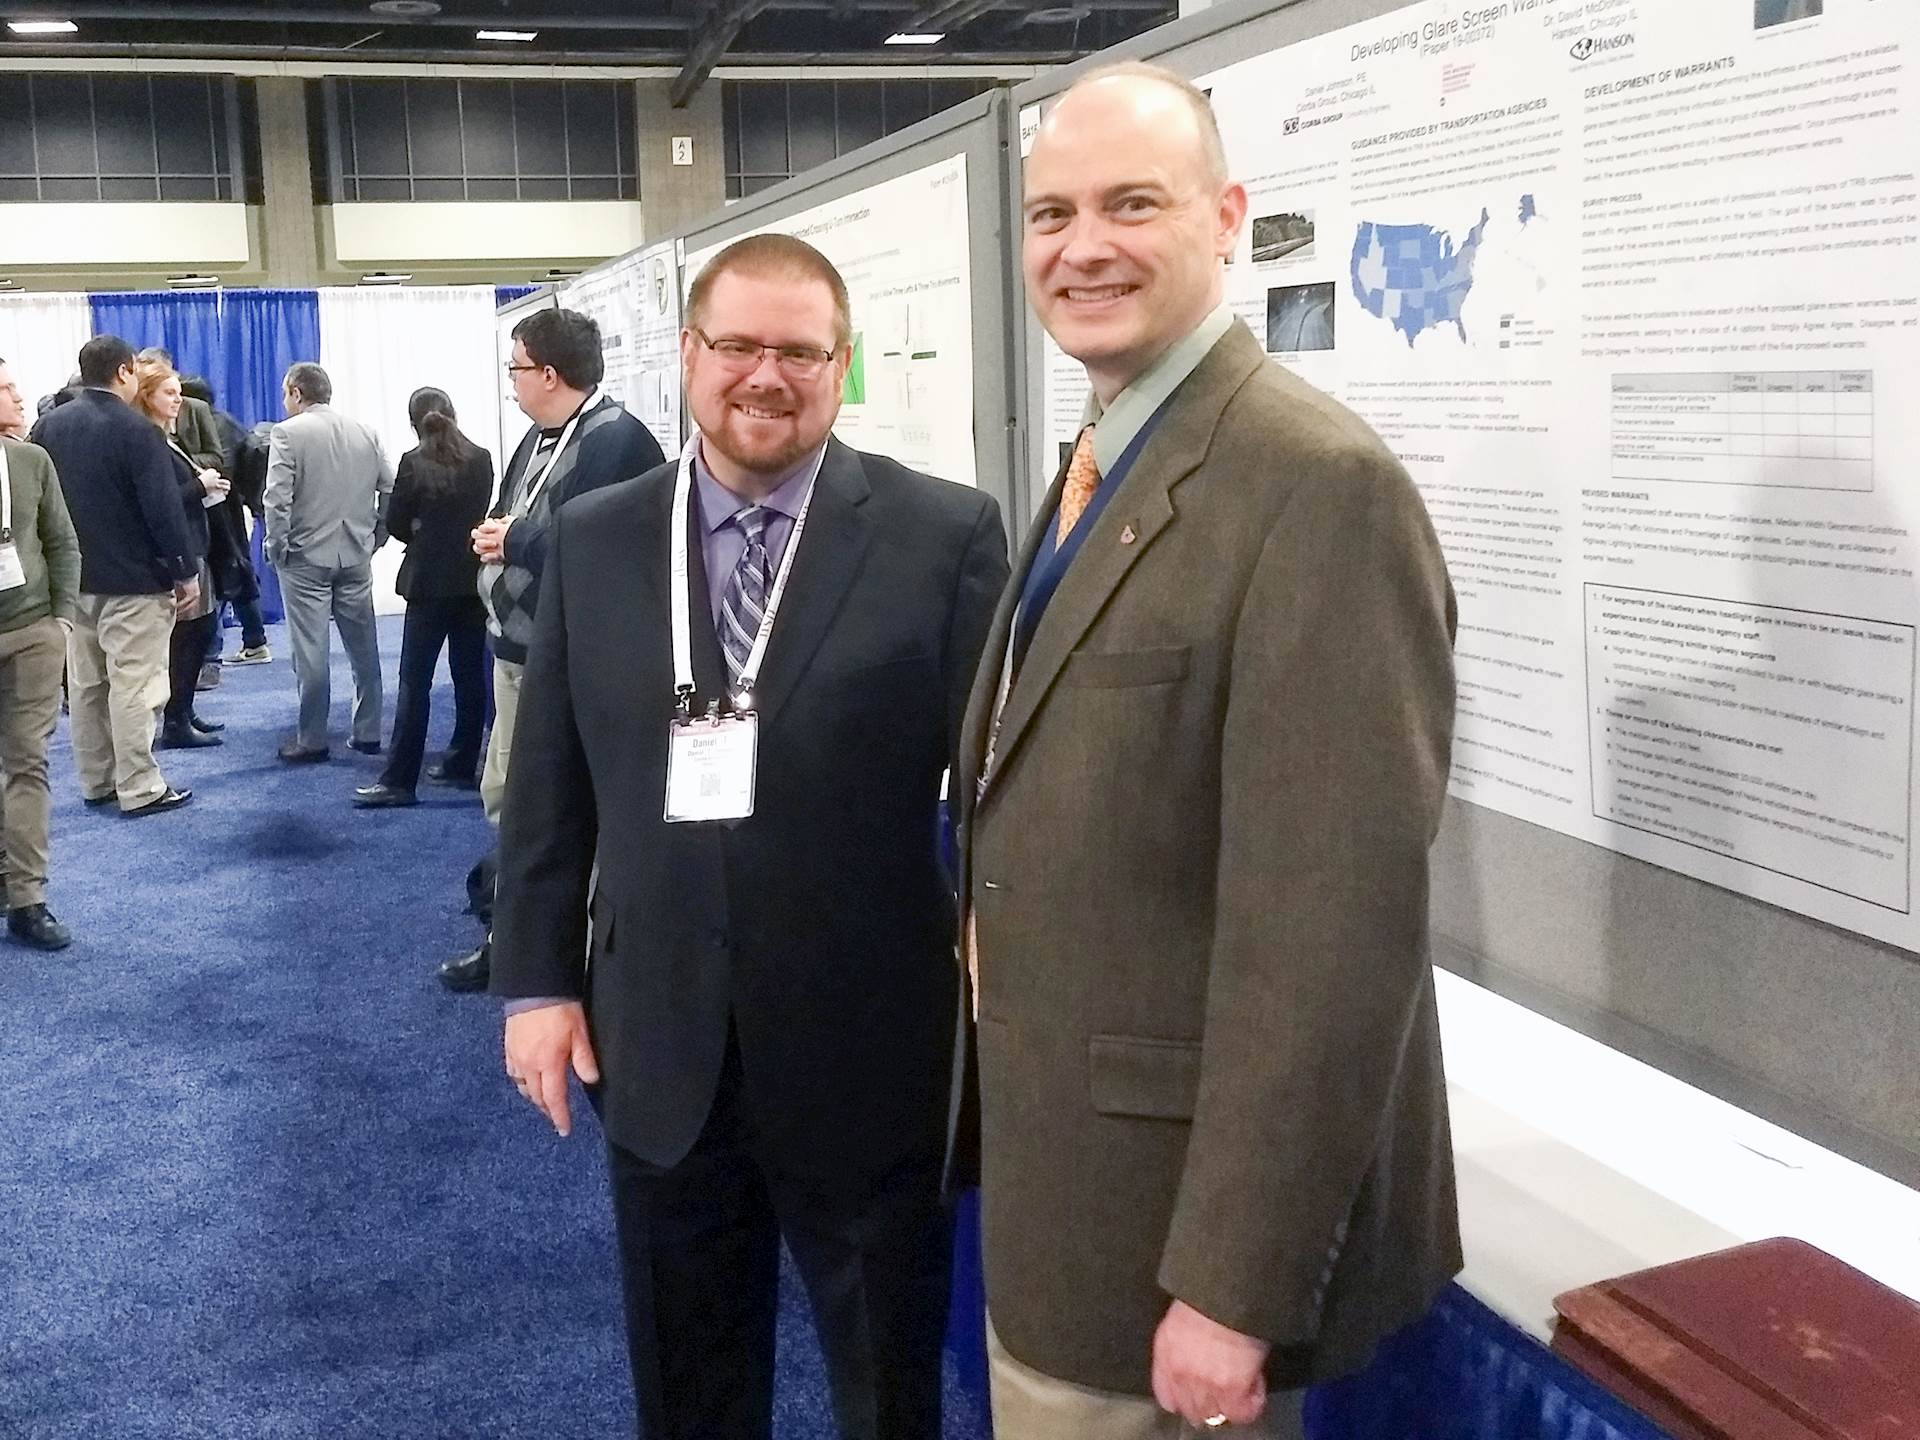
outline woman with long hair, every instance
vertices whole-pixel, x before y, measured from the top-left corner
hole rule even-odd
[[[486,614],[477,590],[479,563],[472,550],[471,532],[486,517],[495,478],[491,456],[460,431],[452,402],[442,390],[425,386],[411,395],[407,412],[420,444],[400,458],[388,513],[389,533],[408,547],[396,581],[396,590],[407,602],[399,667],[399,685],[389,762],[378,783],[355,791],[354,804],[364,809],[416,805],[435,671],[443,644],[447,648],[455,698],[455,722],[451,742],[442,760],[427,771],[429,780],[470,788],[475,786],[485,706]]]
[[[156,748],[194,748],[219,745],[222,725],[201,719],[194,710],[194,692],[214,621],[214,586],[208,563],[209,535],[206,508],[221,501],[230,491],[230,482],[215,469],[197,464],[179,443],[174,431],[182,400],[180,378],[169,363],[157,359],[138,361],[135,407],[161,429],[166,440],[199,571],[199,595],[192,612],[176,619],[170,641],[170,691]]]

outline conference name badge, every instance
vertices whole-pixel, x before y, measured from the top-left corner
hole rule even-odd
[[[670,823],[726,821],[750,818],[754,808],[757,748],[757,715],[752,713],[721,715],[711,712],[698,718],[675,718],[670,724],[666,794],[664,819]]]
[[[16,544],[10,538],[0,541],[0,592],[25,586],[27,577]]]

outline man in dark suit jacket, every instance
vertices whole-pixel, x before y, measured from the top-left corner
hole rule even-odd
[[[566,309],[541,309],[516,323],[507,371],[518,406],[534,422],[509,461],[490,516],[473,530],[473,548],[483,565],[477,584],[492,635],[494,716],[479,787],[489,823],[500,826],[529,644],[532,636],[554,518],[566,503],[587,492],[649,472],[664,461],[664,451],[644,424],[598,387],[605,371],[601,335],[592,317]],[[478,949],[439,966],[440,983],[456,992],[486,988],[492,947],[485,941]]]
[[[1046,117],[1024,171],[1024,273],[1036,314],[1093,382],[1093,421],[1045,501],[995,621],[965,726],[960,777],[978,1000],[985,1252],[998,1440],[1111,1440],[1232,1424],[1236,1434],[1298,1435],[1300,1386],[1360,1366],[1379,1337],[1417,1317],[1460,1265],[1448,1122],[1427,936],[1427,851],[1441,814],[1451,744],[1453,600],[1440,550],[1409,477],[1358,418],[1273,363],[1223,300],[1223,269],[1246,213],[1203,95],[1171,72],[1123,65],[1081,81]]]
[[[153,759],[154,715],[168,698],[169,642],[177,610],[191,608],[198,595],[197,567],[168,451],[160,430],[130,407],[137,388],[134,351],[117,336],[97,336],[79,354],[82,389],[72,402],[47,411],[31,436],[54,459],[81,550],[80,596],[69,646],[70,704],[76,769],[86,803],[100,806],[116,799],[123,815],[150,815],[184,804],[192,792],[170,788]]]
[[[830,440],[850,354],[846,290],[825,258],[799,240],[763,234],[723,250],[693,285],[681,350],[689,403],[702,435],[677,465],[575,501],[558,516],[529,668],[503,829],[493,991],[509,998],[507,1072],[566,1134],[568,1065],[590,1086],[608,1138],[640,1425],[650,1440],[766,1440],[770,1430],[778,1246],[783,1236],[808,1288],[845,1440],[926,1440],[937,1435],[950,1245],[939,1186],[958,988],[953,958],[954,897],[936,856],[937,805],[982,639],[1007,572],[1004,530],[992,499]],[[667,822],[669,750],[745,731],[744,708],[758,721],[751,816],[719,822]],[[676,726],[675,583],[691,672],[685,726]]]

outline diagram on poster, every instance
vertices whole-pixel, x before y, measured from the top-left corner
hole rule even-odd
[[[1920,195],[1911,136],[1920,132],[1920,8],[1869,0],[1538,3],[1428,1],[1201,77],[1251,208],[1227,277],[1227,299],[1275,358],[1359,412],[1399,455],[1425,496],[1460,602],[1454,792],[1458,797],[1899,945],[1920,950],[1915,904],[1915,646],[1920,495],[1900,467],[1920,446],[1920,409],[1895,399],[1920,384]],[[1071,440],[1085,399],[1084,376],[1049,342],[1041,373],[1048,438]]]
[[[834,433],[850,446],[882,453],[916,470],[974,485],[972,344],[966,170],[964,153],[825,204],[775,220],[762,228],[805,238],[833,262],[847,284],[851,308],[853,356]],[[687,255],[684,279],[689,285],[722,244]]]
[[[640,250],[576,278],[561,289],[560,304],[591,316],[600,327],[605,371],[600,387],[647,425],[663,448],[671,452],[678,444],[680,425],[679,355],[680,291],[670,242]]]

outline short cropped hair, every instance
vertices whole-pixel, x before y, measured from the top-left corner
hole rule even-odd
[[[704,323],[706,305],[715,282],[728,272],[764,279],[785,279],[823,282],[831,292],[835,314],[834,349],[845,347],[851,336],[850,302],[843,278],[825,255],[806,242],[787,235],[771,232],[748,236],[727,246],[710,260],[689,288],[686,325],[696,329]]]
[[[136,359],[141,362],[157,361],[164,363],[170,367],[174,364],[173,355],[166,347],[155,345],[142,348],[137,354]]]
[[[522,344],[532,364],[553,368],[567,387],[582,392],[593,390],[604,376],[604,362],[600,330],[596,320],[580,312],[561,308],[542,308],[534,311],[515,325],[511,337]]]
[[[125,340],[113,335],[100,335],[91,339],[81,347],[78,358],[80,382],[84,386],[106,387],[112,384],[120,370],[135,363],[135,352]]]
[[[1200,136],[1208,178],[1212,184],[1225,185],[1230,175],[1222,136],[1208,96],[1186,77],[1166,67],[1140,61],[1121,61],[1095,68],[1073,83],[1065,93],[1069,95],[1082,87],[1116,78],[1138,78],[1156,82],[1173,90],[1185,100],[1193,113]]]
[[[285,383],[298,391],[306,404],[327,404],[331,401],[332,389],[330,377],[320,365],[310,362],[301,362],[293,364],[286,373]]]

